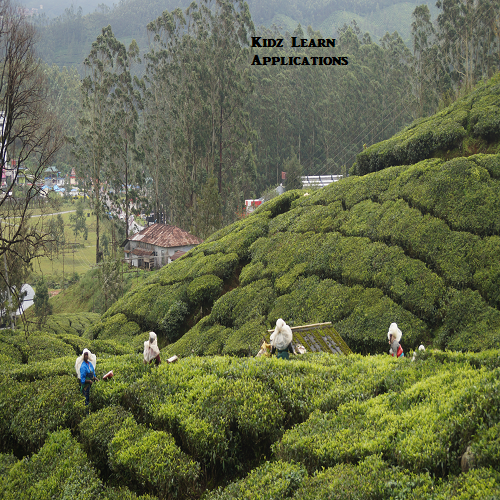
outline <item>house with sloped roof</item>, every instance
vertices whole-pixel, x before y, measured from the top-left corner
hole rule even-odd
[[[160,223],[155,223],[128,238],[123,244],[124,252],[124,261],[136,267],[140,267],[149,269],[162,267],[189,250],[204,241],[177,227]]]

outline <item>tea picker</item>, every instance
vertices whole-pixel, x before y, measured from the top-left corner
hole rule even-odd
[[[402,336],[402,332],[398,327],[396,323],[391,323],[389,330],[387,335],[390,347],[389,353],[393,356],[396,355],[397,358],[404,357],[403,347],[399,344]]]

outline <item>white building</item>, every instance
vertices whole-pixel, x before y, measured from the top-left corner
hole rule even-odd
[[[156,223],[129,237],[123,244],[125,256],[123,260],[136,267],[155,268],[159,268],[169,263],[181,254],[186,252],[204,241],[177,227],[160,223]]]

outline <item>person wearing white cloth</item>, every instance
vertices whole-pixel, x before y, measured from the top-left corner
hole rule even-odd
[[[155,360],[155,365],[158,366],[161,362],[160,356],[160,352],[159,348],[157,344],[157,336],[155,332],[149,332],[149,340],[144,342],[144,353],[143,351],[144,359],[144,363],[147,364]]]
[[[391,346],[389,352],[392,356],[396,355],[397,358],[404,357],[403,347],[399,344],[402,336],[402,332],[398,327],[396,323],[391,323],[389,330],[387,335],[390,346]]]
[[[81,391],[85,398],[85,405],[89,405],[90,389],[93,382],[97,380],[95,372],[96,362],[96,355],[92,353],[86,348],[82,351],[82,355],[78,357],[75,363],[75,368],[79,382]]]
[[[275,331],[270,335],[270,342],[272,347],[271,352],[272,355],[277,352],[277,358],[284,359],[289,359],[289,353],[296,354],[293,345],[292,346],[293,334],[291,328],[285,323],[283,319],[279,318],[276,323]]]

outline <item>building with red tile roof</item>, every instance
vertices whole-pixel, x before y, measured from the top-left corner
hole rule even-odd
[[[123,244],[125,256],[125,261],[136,267],[159,268],[169,263],[179,256],[179,252],[186,252],[203,241],[178,227],[160,223],[155,223],[135,234],[130,236]]]

